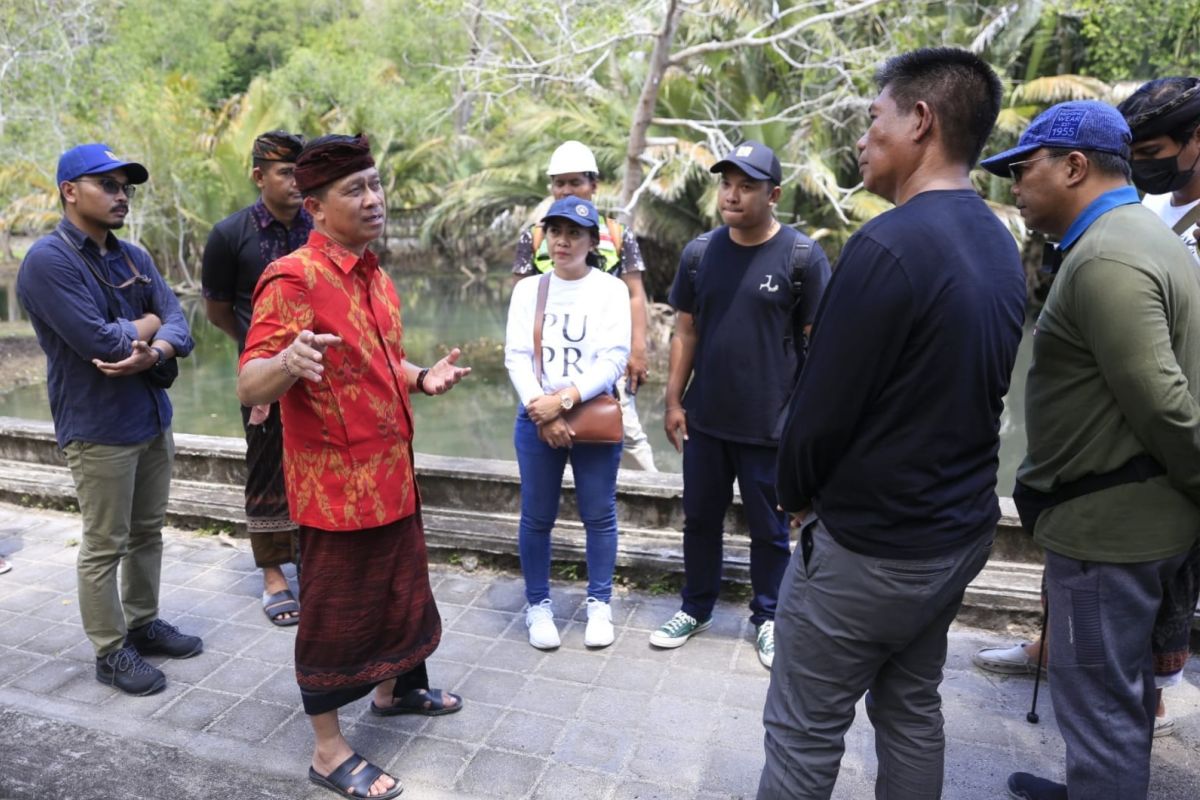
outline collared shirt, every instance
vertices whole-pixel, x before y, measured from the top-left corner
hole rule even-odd
[[[303,330],[337,334],[343,341],[325,352],[323,379],[318,384],[300,379],[280,398],[284,432],[284,470],[291,516],[300,525],[327,530],[358,530],[388,524],[416,512],[416,493],[411,448],[413,425],[407,382],[404,374],[400,302],[393,285],[369,249],[361,257],[315,230],[304,247],[272,263],[261,277],[253,299],[254,313],[241,363],[276,356]]]
[[[204,297],[210,300],[233,303],[240,345],[244,344],[246,332],[250,326],[252,297],[258,280],[267,265],[304,245],[312,229],[312,218],[303,208],[287,226],[270,213],[261,197],[255,203],[236,212],[215,225],[208,238],[202,260],[202,288]]]
[[[1070,249],[1089,227],[1103,215],[1114,208],[1124,205],[1141,203],[1136,190],[1133,186],[1126,186],[1106,192],[1095,199],[1079,214],[1069,227],[1058,248],[1064,252]]]
[[[158,316],[163,324],[153,338],[170,342],[179,358],[191,352],[194,343],[177,299],[145,251],[107,234],[106,253],[102,255],[92,239],[64,218],[53,233],[37,240],[24,259],[17,280],[18,298],[29,315],[40,344],[47,356],[48,394],[59,447],[74,441],[112,445],[134,444],[152,439],[171,425],[172,407],[165,391],[151,386],[142,374],[107,378],[91,361],[117,362],[129,356],[138,333],[132,321],[149,312]],[[152,282],[148,285],[136,283],[125,289],[108,289],[97,280],[97,273],[110,283],[118,286],[132,276],[127,258]],[[110,310],[110,296],[116,305]]]

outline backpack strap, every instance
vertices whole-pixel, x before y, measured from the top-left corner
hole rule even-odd
[[[711,239],[711,232],[700,235],[692,240],[685,248],[683,255],[684,266],[694,290],[696,283],[698,270]]]
[[[613,242],[617,257],[620,258],[622,254],[623,236],[624,228],[620,222],[610,217],[604,217],[605,221],[610,237]]]
[[[792,302],[790,312],[791,323],[785,335],[785,347],[791,347],[796,351],[798,359],[797,364],[798,370],[802,359],[800,357],[807,351],[807,339],[805,335],[803,322],[799,318],[800,305],[803,297],[804,277],[811,264],[816,249],[814,241],[802,233],[798,232],[791,253],[791,282]],[[798,348],[795,343],[801,343]]]
[[[1174,224],[1173,230],[1176,235],[1181,236],[1191,227],[1200,220],[1200,204],[1198,204]]]

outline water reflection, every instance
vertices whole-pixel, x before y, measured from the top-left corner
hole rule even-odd
[[[495,346],[486,351],[479,342],[503,343],[509,281],[507,275],[464,281],[461,275],[415,275],[400,273],[394,276],[403,304],[406,352],[414,362],[429,364],[450,346],[474,343],[480,359],[477,371],[455,390],[439,398],[415,397],[416,449],[421,452],[512,460],[512,427],[516,401]],[[222,436],[242,436],[241,420],[235,397],[236,349],[229,339],[206,321],[199,297],[183,302],[197,345],[191,357],[181,360],[181,374],[170,392],[175,409],[175,431]],[[1023,417],[1024,383],[1030,360],[1029,324],[1018,354],[1013,383],[1002,418],[999,489],[1001,495],[1011,494],[1015,472],[1026,447]],[[667,441],[662,428],[662,384],[648,386],[636,400],[660,470],[679,471],[682,460]],[[0,415],[49,420],[44,384],[0,395]],[[10,286],[0,286],[0,311],[12,312],[7,299],[15,294]]]

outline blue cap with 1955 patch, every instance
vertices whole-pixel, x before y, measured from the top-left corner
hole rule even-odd
[[[85,175],[103,173],[118,169],[124,169],[130,184],[140,184],[148,181],[148,172],[144,166],[138,163],[124,160],[115,155],[107,145],[102,143],[90,143],[77,146],[63,153],[60,157],[57,168],[57,183],[61,184],[65,181],[73,181]]]
[[[583,227],[594,228],[599,226],[598,213],[591,202],[574,196],[569,195],[554,202],[541,220],[544,225],[548,219],[557,218],[567,219]]]
[[[1051,107],[1036,117],[1019,139],[1017,146],[982,161],[979,166],[1001,177],[1011,177],[1009,165],[1043,147],[1099,151],[1115,154],[1128,159],[1130,155],[1131,132],[1123,116],[1115,107],[1102,102],[1089,100],[1063,102]]]

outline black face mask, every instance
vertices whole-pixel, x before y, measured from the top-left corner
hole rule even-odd
[[[1152,159],[1133,160],[1131,164],[1133,181],[1137,188],[1149,194],[1158,195],[1174,192],[1184,187],[1193,178],[1197,161],[1200,161],[1200,152],[1188,170],[1180,170],[1178,164],[1178,155]]]

